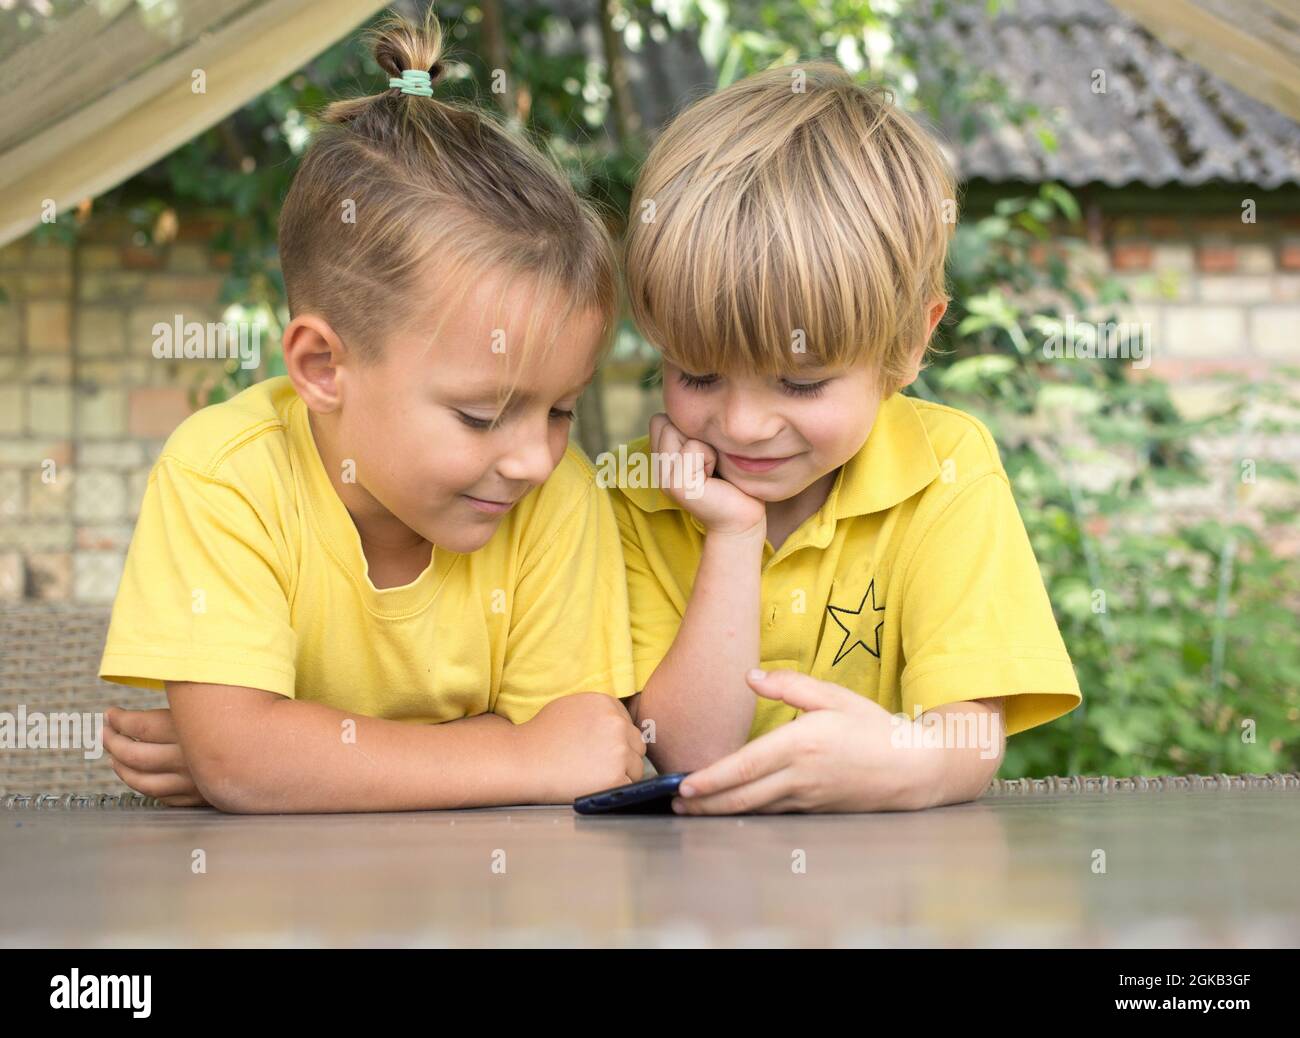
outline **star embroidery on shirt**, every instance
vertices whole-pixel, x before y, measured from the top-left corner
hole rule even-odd
[[[874,624],[874,649],[858,636],[874,618],[873,612],[883,612],[884,606],[877,606],[874,585],[874,578],[872,578],[858,608],[854,610],[829,604],[827,608],[831,617],[844,632],[844,638],[832,665],[836,665],[855,648],[860,645],[873,657],[880,659],[880,644],[883,619]],[[871,601],[871,612],[865,612],[868,597]],[[840,616],[858,618],[847,622]]]

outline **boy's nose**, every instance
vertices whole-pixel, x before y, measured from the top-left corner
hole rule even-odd
[[[545,435],[534,434],[517,440],[509,452],[500,461],[497,467],[502,477],[514,483],[526,483],[532,486],[539,485],[549,477],[555,466],[548,441]]]
[[[780,418],[752,400],[746,400],[741,394],[729,394],[723,403],[720,424],[725,443],[740,451],[755,445],[771,441],[779,430]]]

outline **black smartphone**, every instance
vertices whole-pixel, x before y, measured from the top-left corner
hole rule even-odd
[[[671,802],[687,773],[673,773],[656,776],[633,783],[583,796],[574,801],[573,807],[579,814],[672,814]]]

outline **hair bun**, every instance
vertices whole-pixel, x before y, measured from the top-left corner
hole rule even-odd
[[[376,62],[392,78],[401,79],[404,71],[428,69],[431,85],[441,77],[445,70],[442,60],[442,30],[431,8],[426,13],[423,23],[418,25],[396,15],[390,15],[364,33],[363,37],[369,44]],[[337,100],[326,106],[320,117],[325,124],[350,124],[372,110],[372,106],[395,93],[394,88],[388,88],[375,95]]]
[[[444,69],[439,59],[442,53],[442,29],[431,9],[426,12],[423,23],[418,25],[398,16],[389,16],[365,33],[371,44],[373,56],[380,67],[392,77],[400,77],[404,71],[414,69],[428,69],[431,81],[436,82]]]

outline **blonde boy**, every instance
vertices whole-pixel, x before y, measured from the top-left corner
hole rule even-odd
[[[862,87],[832,63],[762,72],[694,104],[672,120],[649,155],[634,194],[625,268],[634,319],[663,355],[665,409],[629,451],[648,453],[665,473],[693,456],[709,475],[702,487],[623,488],[614,495],[628,570],[638,700],[630,701],[658,770],[692,772],[673,807],[682,812],[909,809],[973,799],[984,789],[1002,759],[1003,737],[1052,720],[1080,703],[1079,689],[995,444],[983,424],[963,412],[899,395],[920,370],[928,340],[946,308],[944,265],[956,189],[937,145],[880,90]]]

